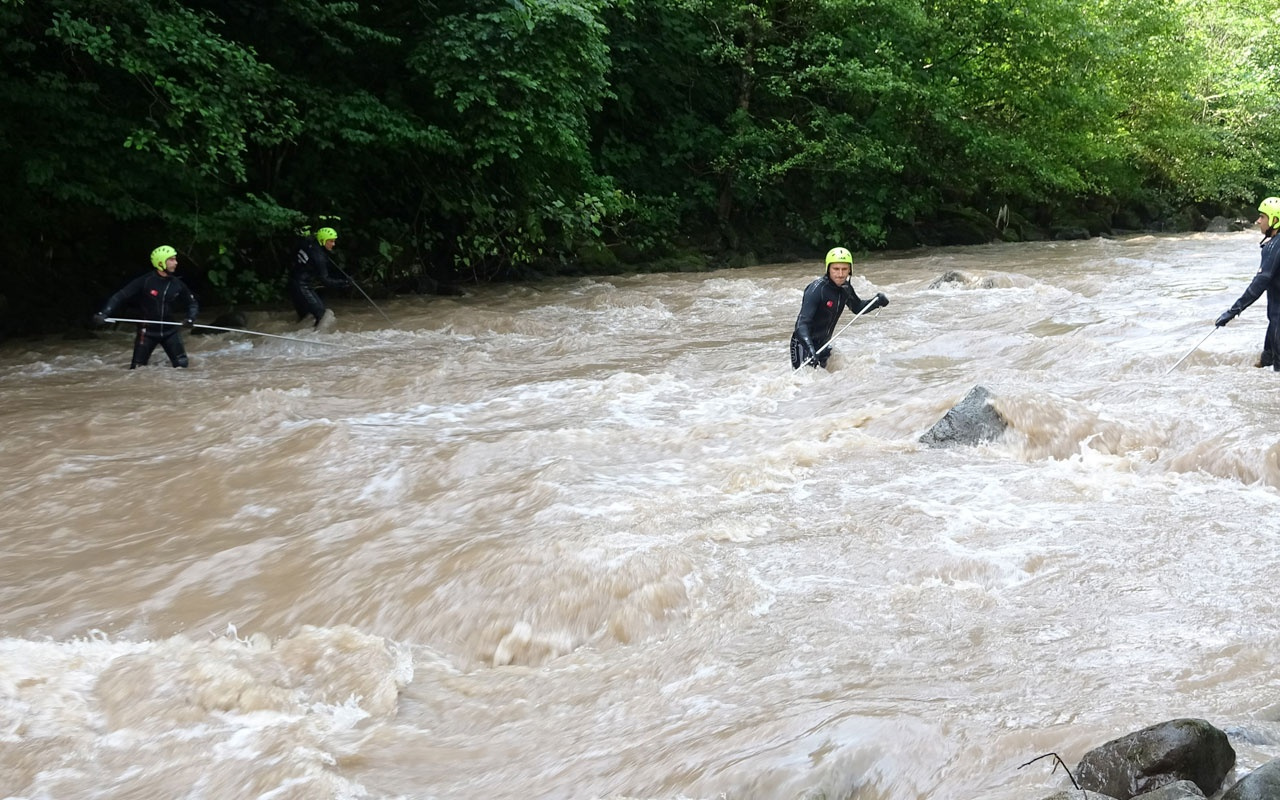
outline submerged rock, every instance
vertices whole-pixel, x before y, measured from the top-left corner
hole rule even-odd
[[[996,439],[1004,433],[1009,425],[991,405],[992,393],[980,384],[974,388],[936,424],[918,440],[931,447],[947,447],[978,444]]]
[[[932,281],[927,288],[932,289],[936,289],[948,284],[956,283],[961,284],[968,284],[973,282],[973,279],[968,275],[960,271],[955,270],[951,270],[944,273]]]
[[[971,274],[956,270],[949,270],[936,278],[929,284],[928,289],[938,289],[944,287],[984,290],[1002,288],[1011,288],[1031,285],[1035,282],[1025,276],[1013,274],[998,274],[982,276]]]
[[[1269,800],[1280,796],[1280,759],[1276,759],[1262,765],[1246,775],[1222,795],[1222,800]]]

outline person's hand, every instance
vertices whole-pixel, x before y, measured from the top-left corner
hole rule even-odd
[[[100,312],[92,315],[92,323],[94,327],[101,327],[107,325],[107,316]]]
[[[195,324],[193,319],[186,319],[182,324],[183,330],[190,331],[193,329]]]
[[[1222,327],[1228,324],[1236,315],[1230,310],[1228,310],[1219,317],[1215,323],[1216,327]]]
[[[811,338],[805,336],[802,341],[808,352],[809,360],[811,360],[817,356],[817,349]]]
[[[890,303],[885,293],[879,292],[872,300],[872,304],[869,310],[875,310],[886,306]]]

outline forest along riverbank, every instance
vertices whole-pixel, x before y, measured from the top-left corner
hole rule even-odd
[[[0,496],[10,517],[0,582],[0,795],[101,799],[129,794],[312,797],[828,797],[1016,800],[1069,785],[1035,756],[1056,751],[1071,765],[1100,742],[1184,715],[1253,734],[1232,741],[1242,771],[1275,757],[1276,534],[1261,524],[1277,507],[1275,374],[1252,368],[1267,323],[1260,306],[1203,339],[1257,269],[1256,234],[1204,234],[911,251],[857,260],[852,277],[858,293],[886,292],[892,303],[838,339],[829,371],[791,371],[785,349],[803,289],[821,264],[782,264],[722,272],[579,279],[379,303],[393,324],[361,304],[337,305],[336,348],[235,335],[188,338],[192,369],[127,369],[130,341],[124,330],[87,342],[26,342],[0,350],[5,442],[0,451]],[[977,384],[989,388],[1011,430],[989,445],[927,448],[919,437]],[[290,335],[291,318],[250,316],[253,329]]]

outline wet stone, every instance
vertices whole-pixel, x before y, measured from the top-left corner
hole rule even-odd
[[[991,404],[992,395],[988,389],[979,385],[970,390],[968,394],[918,440],[931,447],[948,447],[974,445],[994,440],[1004,433],[1008,425]]]

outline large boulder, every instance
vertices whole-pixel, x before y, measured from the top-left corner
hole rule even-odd
[[[957,284],[965,286],[973,282],[973,279],[965,273],[957,270],[950,270],[942,274],[928,285],[928,289],[936,289],[951,284]]]
[[[1238,219],[1230,218],[1219,215],[1212,218],[1206,226],[1206,232],[1214,232],[1218,233],[1227,232],[1238,232],[1244,230],[1246,226]]]
[[[1225,733],[1204,720],[1183,718],[1158,724],[1109,742],[1085,754],[1077,769],[1078,784],[1084,789],[1108,794],[1119,800],[1127,800],[1181,781],[1192,781],[1207,797],[1217,791],[1235,763],[1236,756]]]
[[[996,439],[1004,433],[1009,425],[991,405],[991,392],[982,386],[975,386],[967,395],[930,429],[920,437],[919,441],[931,447],[948,447],[978,444]]]

